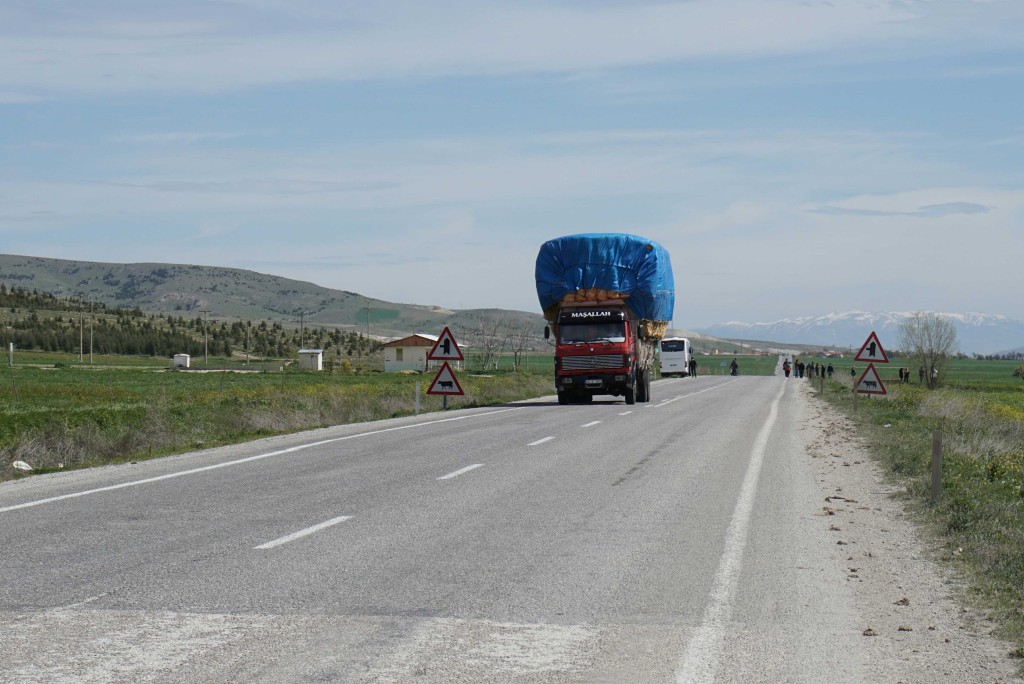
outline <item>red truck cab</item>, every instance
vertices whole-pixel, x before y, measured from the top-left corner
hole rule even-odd
[[[605,394],[624,397],[627,404],[648,400],[649,372],[638,370],[637,347],[637,326],[624,305],[603,305],[594,306],[566,307],[559,312],[555,326],[555,380],[559,403],[590,402],[594,395]]]

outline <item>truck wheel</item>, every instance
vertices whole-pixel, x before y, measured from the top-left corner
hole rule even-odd
[[[649,375],[647,370],[638,370],[637,373],[635,386],[636,388],[636,400],[641,403],[649,401]]]
[[[558,403],[561,405],[567,405],[569,402],[569,398],[566,392],[562,390],[557,390]]]

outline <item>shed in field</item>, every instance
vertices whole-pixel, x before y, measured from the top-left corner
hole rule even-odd
[[[298,352],[298,364],[300,368],[308,370],[319,371],[323,371],[323,349],[300,349]]]
[[[190,354],[174,354],[172,366],[174,368],[182,368],[186,369],[190,368]]]
[[[427,360],[427,356],[438,340],[438,336],[419,333],[383,344],[384,356],[384,372],[395,372],[405,370],[423,371],[440,364]]]

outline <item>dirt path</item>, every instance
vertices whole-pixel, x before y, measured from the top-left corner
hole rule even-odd
[[[1024,682],[1019,670],[1021,662],[1009,656],[1013,646],[992,636],[994,624],[960,600],[962,586],[950,570],[936,563],[938,549],[930,546],[906,515],[892,485],[886,483],[881,471],[857,440],[854,424],[817,396],[807,383],[801,383],[801,395],[807,398],[806,417],[800,429],[822,493],[821,510],[813,512],[836,539],[835,555],[847,571],[835,580],[849,583],[860,608],[864,631],[874,668],[872,681],[931,684],[944,681],[958,684]]]

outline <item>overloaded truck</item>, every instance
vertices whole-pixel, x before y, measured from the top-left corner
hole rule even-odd
[[[588,403],[597,395],[622,396],[627,404],[648,401],[657,343],[664,336],[674,313],[674,280],[668,252],[656,242],[639,236],[624,234],[578,234],[551,239],[542,245],[537,258],[535,274],[538,298],[546,320],[545,338],[555,338],[555,381],[559,404]]]

